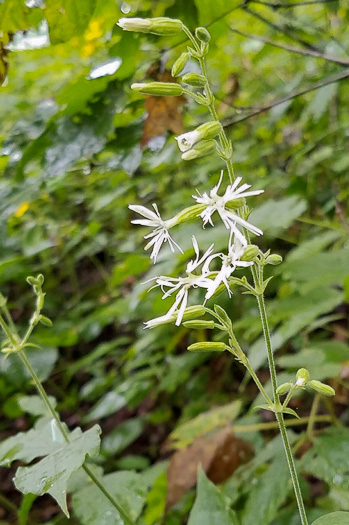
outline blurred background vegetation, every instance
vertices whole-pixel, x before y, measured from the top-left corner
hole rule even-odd
[[[102,426],[102,453],[98,461],[107,474],[126,469],[152,473],[149,493],[144,495],[141,523],[183,524],[195,498],[195,479],[186,479],[182,493],[175,484],[195,455],[173,457],[166,482],[165,470],[172,451],[192,444],[201,458],[209,458],[204,470],[214,482],[224,482],[223,491],[245,525],[254,523],[280,525],[298,524],[296,508],[272,414],[252,411],[258,393],[242,369],[229,355],[189,354],[187,345],[210,335],[169,326],[145,331],[142,323],[167,311],[158,289],[148,293],[144,281],[156,275],[179,274],[192,254],[190,237],[194,232],[204,248],[214,241],[217,250],[225,249],[225,232],[220,226],[203,230],[198,223],[178,229],[176,240],[187,250],[184,255],[163,251],[155,268],[144,251],[143,230],[132,226],[128,203],[150,206],[155,201],[165,220],[192,202],[192,193],[207,191],[217,182],[222,165],[216,156],[189,162],[181,161],[173,136],[207,121],[206,109],[183,97],[165,99],[140,96],[130,90],[130,83],[152,79],[168,81],[172,64],[188,43],[181,37],[164,38],[124,32],[114,24],[123,16],[180,18],[191,29],[204,24],[213,35],[207,66],[225,128],[233,143],[236,174],[265,193],[255,203],[252,222],[265,230],[259,245],[285,257],[266,293],[280,382],[290,379],[300,366],[306,366],[315,379],[326,379],[337,391],[334,399],[324,401],[305,392],[291,403],[301,418],[313,413],[311,421],[292,428],[291,435],[303,475],[302,485],[311,518],[332,510],[349,510],[349,413],[348,409],[349,365],[348,326],[349,278],[348,207],[349,183],[349,105],[348,96],[349,63],[348,0],[280,1],[170,0],[46,0],[3,0],[0,4],[0,78],[2,82],[0,102],[0,286],[18,327],[25,325],[33,309],[33,297],[25,276],[45,274],[45,314],[54,321],[53,328],[38,327],[31,341],[42,347],[28,350],[28,355],[67,424],[87,428],[96,421]],[[33,394],[33,387],[15,355],[0,362],[1,439],[31,428],[34,418],[18,403],[20,396]],[[0,523],[66,523],[53,499],[22,497],[12,486],[13,469],[0,468]],[[231,315],[236,332],[264,384],[269,385],[259,317],[253,297],[235,293],[231,301],[223,294],[220,302]],[[76,497],[71,523],[120,523],[86,517]],[[212,466],[224,449],[234,450],[224,478],[216,477],[220,468]],[[166,500],[168,511],[163,519]]]

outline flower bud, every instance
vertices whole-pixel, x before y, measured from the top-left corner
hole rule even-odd
[[[304,368],[302,368],[298,370],[296,376],[296,386],[301,387],[302,387],[306,386],[310,378],[310,375],[308,370]]]
[[[210,42],[211,38],[211,36],[207,29],[203,27],[199,27],[195,29],[195,36],[202,42],[206,43],[206,44]]]
[[[146,33],[150,33],[162,36],[163,35],[173,35],[177,34],[182,31],[183,25],[181,21],[177,19],[173,19],[165,17],[159,17],[157,18],[148,19],[136,18],[121,18],[117,23],[123,30],[130,31]]]
[[[266,259],[266,264],[275,265],[277,265],[281,263],[283,259],[282,256],[281,256],[277,254],[270,254]]]
[[[38,281],[35,277],[31,276],[28,276],[26,279],[29,285],[30,284],[32,286],[36,286],[38,285]]]
[[[254,245],[248,245],[245,249],[245,250],[243,254],[240,258],[240,260],[245,261],[253,261],[258,254],[259,253],[259,249],[258,246]]]
[[[172,67],[171,73],[173,77],[180,75],[187,63],[191,55],[187,52],[183,52],[175,62]]]
[[[197,143],[193,148],[188,151],[184,152],[181,157],[184,160],[190,160],[203,156],[207,155],[211,153],[215,150],[215,141],[213,140],[204,140],[202,141]]]
[[[335,395],[335,391],[332,387],[321,382],[317,380],[312,380],[306,385],[317,392],[326,396],[331,396]]]
[[[184,312],[183,318],[183,322],[197,317],[201,317],[205,315],[206,311],[204,307],[201,305],[194,305],[196,306],[191,306],[186,308]]]
[[[183,82],[191,86],[199,87],[203,87],[205,86],[207,81],[205,76],[195,73],[191,72],[186,74],[182,77]]]
[[[207,320],[190,320],[182,323],[186,328],[199,329],[213,329],[214,327],[214,321],[210,320],[206,321]]]
[[[42,286],[44,282],[44,276],[42,274],[38,274],[37,279],[39,285]]]
[[[189,346],[188,349],[190,351],[209,351],[222,352],[228,349],[227,345],[223,343],[219,342],[198,342]]]
[[[135,83],[131,85],[131,89],[132,89],[143,94],[159,96],[177,96],[182,95],[183,91],[182,86],[176,83],[156,82],[150,82],[148,83]]]
[[[211,121],[201,125],[193,131],[185,133],[175,138],[177,141],[178,146],[181,151],[184,152],[188,151],[195,144],[203,140],[207,140],[212,139],[219,134],[222,129],[221,123],[215,121]]]
[[[43,325],[48,327],[52,327],[53,325],[52,321],[47,317],[42,315],[40,315],[39,320]]]
[[[290,390],[292,386],[292,383],[288,382],[280,385],[279,386],[277,389],[276,393],[279,395],[283,395],[288,393]]]

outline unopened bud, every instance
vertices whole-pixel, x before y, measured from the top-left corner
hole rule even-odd
[[[213,329],[214,327],[214,321],[208,320],[210,321],[200,320],[190,320],[182,323],[186,328],[197,329]]]
[[[182,31],[183,25],[181,21],[177,19],[173,19],[165,17],[159,17],[157,18],[144,19],[142,18],[122,18],[116,23],[124,30],[129,31],[146,33],[150,33],[162,36],[163,35],[173,35],[177,34]]]
[[[203,87],[206,85],[207,81],[205,76],[195,73],[186,73],[182,78],[183,82],[191,86],[198,87]]]
[[[43,285],[44,281],[44,276],[41,274],[40,273],[37,277],[38,284],[41,286]]]
[[[223,343],[219,342],[198,342],[189,346],[188,349],[190,351],[202,351],[206,352],[207,351],[222,352],[228,349],[227,345]]]
[[[42,315],[40,315],[39,320],[42,324],[48,327],[52,327],[53,325],[52,321],[47,317]]]
[[[195,145],[193,148],[188,151],[184,152],[181,157],[184,160],[190,160],[203,156],[207,155],[211,153],[215,150],[215,141],[213,140],[203,140]]]
[[[306,386],[310,378],[310,375],[308,370],[304,368],[302,368],[298,370],[296,376],[296,386],[301,387]]]
[[[183,52],[175,62],[172,67],[171,73],[173,77],[180,75],[187,63],[191,55],[187,52]]]
[[[186,321],[191,319],[195,319],[195,318],[204,316],[206,312],[205,308],[201,305],[194,305],[196,306],[191,306],[186,308],[183,315],[183,321]]]
[[[211,39],[211,36],[207,29],[203,27],[197,27],[195,31],[195,36],[201,41],[205,43],[209,43]]]
[[[222,129],[221,123],[215,121],[211,121],[201,125],[194,130],[183,134],[175,138],[177,142],[179,148],[182,152],[186,152],[192,148],[195,144],[203,140],[207,140],[212,139],[219,134]]]
[[[245,250],[243,254],[240,258],[242,261],[253,261],[258,254],[259,253],[259,249],[258,246],[254,245],[248,245],[245,249]]]
[[[290,390],[292,386],[292,383],[288,382],[283,384],[282,384],[278,387],[276,392],[278,395],[282,395],[287,394]]]
[[[36,278],[32,276],[28,276],[26,279],[29,285],[30,284],[32,286],[37,286],[38,284],[38,282]]]
[[[278,265],[282,262],[283,258],[280,255],[276,254],[270,254],[266,259],[266,264],[274,265]]]
[[[335,391],[332,387],[321,382],[317,380],[312,380],[306,385],[317,392],[326,396],[333,396],[335,395]]]
[[[135,83],[131,85],[131,89],[132,89],[143,94],[159,96],[178,96],[182,95],[183,91],[182,86],[176,83],[154,82],[150,82],[148,83]]]

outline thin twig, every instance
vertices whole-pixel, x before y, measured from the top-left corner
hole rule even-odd
[[[264,37],[250,34],[233,28],[228,26],[231,31],[240,35],[246,38],[248,38],[268,44],[285,50],[291,52],[297,53],[306,56],[310,56],[316,58],[318,58],[345,66],[349,66],[349,59],[340,58],[330,55],[309,49],[306,50],[285,44],[281,44]]]
[[[324,4],[339,1],[337,0],[312,0],[296,3],[286,3],[288,4],[280,3],[276,3],[268,2],[260,0],[249,0],[249,3],[251,3],[263,5],[270,7],[274,9],[286,9],[305,6],[308,5],[320,4]]]
[[[285,27],[280,27],[279,25],[275,24],[255,11],[248,8],[249,7],[244,7],[244,11],[254,17],[261,21],[265,24],[274,29],[274,30],[283,34],[302,45],[311,50],[321,52],[318,48],[308,42],[297,36],[291,31]]]
[[[338,82],[345,79],[349,78],[349,69],[347,69],[339,74],[327,77],[323,80],[312,85],[307,88],[300,90],[289,95],[257,110],[250,113],[250,114],[231,120],[227,120],[223,122],[224,129],[235,124],[246,120],[260,114],[265,112],[277,106],[295,98],[303,95],[307,93],[321,88],[332,83]]]

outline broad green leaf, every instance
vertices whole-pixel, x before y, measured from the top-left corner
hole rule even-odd
[[[144,425],[142,419],[138,418],[134,418],[125,422],[120,425],[107,435],[103,438],[101,448],[102,452],[109,454],[115,455],[119,453],[123,450],[140,436],[143,430]]]
[[[73,511],[82,525],[125,525],[119,514],[108,500],[95,485],[90,484],[74,494],[72,498]],[[134,520],[139,517],[146,499],[147,485],[143,479],[142,474],[126,471],[122,471],[103,476],[101,481],[105,487],[117,501],[127,514]]]
[[[344,512],[338,511],[340,512],[335,512],[322,516],[314,521],[311,525],[349,525],[349,512]]]
[[[31,396],[22,396],[18,399],[18,403],[21,408],[26,412],[34,416],[45,416],[49,417],[50,413],[47,407],[41,397],[37,395],[33,395]],[[56,399],[52,396],[48,396],[51,404],[54,407],[56,407]]]
[[[198,477],[197,494],[195,502],[189,516],[188,525],[233,525],[237,523],[230,510],[230,500],[208,479],[200,466],[198,473]]]
[[[282,231],[287,229],[294,221],[296,219],[302,215],[306,209],[306,201],[292,195],[291,197],[283,198],[277,200],[268,200],[253,210],[250,216],[251,222],[261,228],[267,236],[275,236]]]
[[[310,116],[317,122],[327,110],[331,101],[338,91],[338,87],[336,83],[333,83],[316,90],[312,100],[307,108],[305,112],[305,117]]]
[[[274,457],[274,460],[266,471],[258,477],[254,478],[255,482],[248,494],[248,498],[242,513],[242,521],[243,525],[256,525],[256,518],[258,515],[258,522],[267,525],[276,517],[280,506],[285,500],[288,494],[292,489],[286,460],[283,455],[279,454]]]
[[[19,30],[25,30],[28,26],[28,16],[29,10],[25,3],[25,0],[4,0],[0,5],[0,32],[4,33],[15,32]]]
[[[65,514],[69,517],[66,499],[67,483],[71,475],[81,467],[85,461],[87,456],[93,456],[98,454],[100,443],[100,427],[96,425],[89,430],[83,433],[77,428],[74,433],[74,439],[69,443],[65,443],[33,466],[18,468],[14,481],[16,488],[25,494],[30,493],[40,495],[47,493],[51,495],[57,502],[60,506]]]
[[[0,464],[4,466],[10,465],[15,460],[20,460],[28,463],[32,461],[33,459],[47,455],[61,448],[62,444],[61,440],[57,441],[54,440],[54,433],[53,420],[48,420],[44,418],[37,421],[34,428],[26,432],[18,433],[14,436],[2,441],[0,444]]]
[[[66,42],[72,38],[81,35],[87,27],[96,6],[96,0],[45,0],[45,13],[49,27],[49,31],[51,43],[54,44]]]
[[[49,376],[53,368],[58,357],[58,353],[57,348],[49,347],[45,347],[45,349],[39,348],[27,348],[26,352],[27,356],[40,379],[42,381],[46,380]],[[31,376],[23,364],[18,355],[12,354],[5,359],[3,354],[0,357],[0,373],[5,374],[7,379],[18,388],[27,383],[31,380]]]
[[[200,414],[196,417],[189,421],[180,425],[171,433],[170,438],[172,445],[176,448],[184,448],[193,442],[195,438],[216,429],[232,423],[238,416],[240,412],[242,404],[240,400],[237,400],[227,405],[221,406]]]

